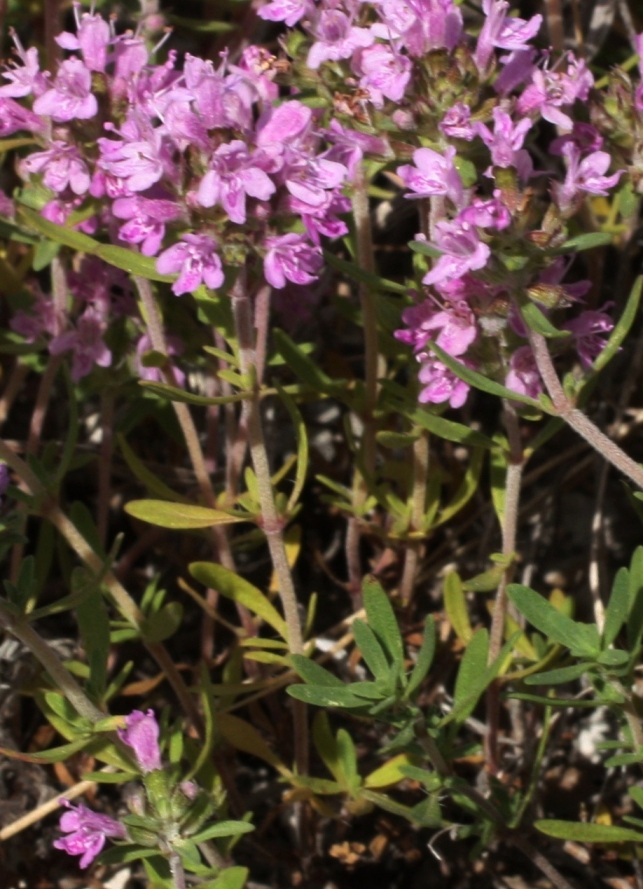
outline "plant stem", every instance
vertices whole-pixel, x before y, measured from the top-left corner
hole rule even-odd
[[[360,606],[362,574],[359,552],[360,534],[360,511],[368,496],[368,483],[374,478],[376,463],[376,435],[377,427],[374,414],[379,394],[378,379],[386,374],[386,360],[379,352],[377,321],[373,294],[367,283],[361,281],[358,287],[364,332],[365,376],[365,393],[363,409],[363,419],[362,454],[365,477],[356,469],[353,486],[353,504],[357,513],[349,520],[346,548],[349,582],[354,604]],[[352,207],[356,233],[357,258],[359,268],[371,274],[375,273],[372,230],[368,194],[368,182],[363,163],[358,165],[353,186]]]
[[[4,601],[0,600],[0,625],[23,643],[40,662],[53,681],[56,688],[60,690],[74,707],[79,715],[94,723],[104,718],[106,714],[97,708],[86,696],[74,677],[65,667],[57,654],[39,634],[35,631],[26,618],[15,613],[13,608],[8,606]]]
[[[303,654],[303,638],[299,615],[297,597],[287,557],[282,530],[285,520],[277,513],[261,418],[259,390],[256,380],[256,362],[251,303],[247,290],[245,270],[241,269],[230,294],[239,349],[241,374],[252,383],[252,397],[244,401],[243,406],[246,415],[250,453],[256,477],[261,511],[261,520],[279,587],[279,591],[288,631],[288,645],[291,654]],[[308,769],[308,750],[306,708],[299,701],[294,701],[295,737],[295,759],[300,774],[306,774]]]
[[[502,554],[507,561],[496,595],[490,632],[488,664],[494,663],[498,656],[502,647],[507,606],[507,588],[513,576],[521,484],[523,464],[523,452],[518,417],[510,402],[504,402],[503,417],[508,439],[509,447],[505,480],[505,497],[502,518]],[[495,679],[486,691],[488,731],[484,742],[487,766],[491,774],[498,772],[497,743],[500,708],[499,683]]]
[[[537,367],[556,410],[563,419],[603,457],[624,474],[639,488],[643,489],[643,468],[628,456],[625,452],[594,425],[591,420],[568,400],[556,372],[544,337],[529,329],[528,334]]]
[[[413,472],[412,507],[409,531],[421,532],[426,506],[426,492],[429,464],[429,434],[423,429],[420,436],[413,444]],[[417,540],[408,541],[405,557],[403,573],[400,584],[400,598],[403,605],[407,606],[411,601],[416,573],[423,541]]]
[[[4,441],[0,440],[0,459],[7,463],[21,479],[37,502],[35,510],[54,525],[77,555],[96,575],[109,592],[121,613],[137,630],[141,631],[144,617],[136,603],[111,570],[106,570],[103,560],[99,557],[50,495],[30,468]],[[201,725],[201,719],[188,688],[168,653],[162,644],[144,641],[144,644],[166,676],[186,714],[197,728]]]
[[[98,509],[97,526],[99,538],[102,546],[105,547],[107,542],[110,502],[112,460],[114,449],[114,392],[107,388],[101,395],[101,427],[102,435],[98,473]]]
[[[463,781],[458,784],[454,791],[467,798],[476,805],[480,812],[495,825],[502,837],[512,844],[526,855],[552,882],[557,889],[575,889],[571,885],[545,857],[520,834],[514,831],[507,826],[501,813],[492,802],[481,795],[477,789]],[[415,722],[415,734],[416,738],[425,751],[436,772],[443,778],[449,778],[453,776],[453,771],[449,765],[444,759],[436,743],[427,731],[424,719],[420,718]]]

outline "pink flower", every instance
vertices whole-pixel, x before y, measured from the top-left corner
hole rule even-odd
[[[610,333],[614,326],[612,319],[603,311],[588,310],[582,313],[576,318],[563,324],[563,329],[571,331],[575,339],[577,351],[582,365],[586,371],[590,369],[594,361],[604,348],[607,340],[602,335]]]
[[[465,302],[447,304],[443,310],[437,310],[432,300],[426,300],[403,311],[402,319],[409,329],[395,331],[396,338],[413,346],[416,353],[425,352],[428,341],[433,341],[454,358],[464,354],[477,337],[478,333],[475,317]]]
[[[573,130],[573,120],[560,109],[572,104],[577,100],[586,101],[594,80],[583,59],[578,60],[569,52],[567,71],[555,71],[547,69],[534,68],[531,82],[518,98],[517,109],[519,114],[539,113],[544,119],[566,130]]]
[[[186,293],[193,293],[203,282],[211,289],[215,290],[223,284],[224,276],[220,258],[216,252],[216,242],[210,235],[191,233],[182,236],[180,241],[161,253],[156,261],[157,270],[162,274],[180,274],[172,286],[172,290],[177,296]]]
[[[210,160],[210,169],[201,180],[197,193],[197,200],[203,207],[211,207],[218,203],[222,205],[232,222],[243,224],[246,220],[246,196],[266,201],[276,192],[276,186],[261,166],[261,159],[254,160],[250,155],[245,143],[239,140],[233,140],[229,143],[220,145]]]
[[[34,285],[33,301],[28,311],[18,310],[8,324],[11,329],[25,338],[27,342],[32,343],[45,333],[54,336],[58,333],[59,325],[52,299],[44,294],[37,285]]]
[[[7,66],[2,76],[11,82],[0,86],[0,97],[7,97],[18,98],[27,96],[33,93],[37,96],[41,95],[47,88],[47,82],[44,74],[40,72],[37,48],[32,48],[25,51],[15,31],[9,29],[15,45],[15,51],[23,63],[21,67],[11,62],[11,67]]]
[[[327,8],[322,9],[312,31],[315,41],[309,50],[306,65],[313,70],[317,70],[324,61],[336,61],[349,58],[358,47],[366,47],[373,44],[375,37],[370,29],[353,26],[351,18],[339,9]]]
[[[69,186],[74,194],[79,195],[86,193],[89,188],[90,180],[89,170],[75,145],[69,145],[61,141],[55,140],[50,143],[51,147],[47,151],[31,153],[21,163],[21,169],[30,174],[44,173],[43,182],[47,187],[58,193],[62,192]]]
[[[526,345],[518,348],[510,358],[510,368],[505,380],[506,387],[519,394],[533,398],[537,398],[543,390],[542,382],[535,361],[531,347]]]
[[[49,345],[49,350],[52,355],[59,355],[68,351],[73,351],[72,367],[71,376],[75,383],[91,372],[95,365],[105,368],[111,366],[112,360],[112,354],[103,341],[106,324],[95,308],[90,307],[78,318],[76,329],[67,331],[55,337]]]
[[[69,810],[62,815],[60,822],[60,829],[69,835],[54,841],[53,846],[66,852],[71,855],[81,855],[80,868],[86,868],[101,851],[104,846],[106,838],[126,839],[127,835],[123,825],[108,816],[93,812],[82,804],[74,806],[66,800],[60,800]]]
[[[378,12],[382,22],[372,26],[373,34],[384,40],[389,40],[393,37],[398,38],[412,56],[420,57],[432,50],[446,49],[451,53],[460,39],[462,31],[462,13],[452,0],[382,0],[378,5]]]
[[[160,367],[146,366],[142,363],[142,358],[145,353],[154,349],[149,334],[145,333],[139,340],[136,347],[136,369],[138,374],[142,380],[157,382],[166,382]],[[171,335],[166,336],[167,356],[182,355],[184,348],[182,341],[178,337]],[[174,383],[176,386],[183,387],[185,382],[185,373],[173,365],[172,370],[174,377]]]
[[[257,14],[263,19],[276,22],[284,22],[288,27],[292,27],[303,17],[305,13],[311,9],[312,3],[308,0],[273,0],[259,9]]]
[[[456,207],[460,207],[463,201],[464,191],[461,179],[454,164],[454,158],[457,152],[453,146],[448,146],[443,155],[429,148],[420,148],[414,151],[413,158],[414,166],[404,165],[397,169],[397,173],[402,179],[407,188],[411,189],[415,194],[406,194],[405,198],[420,198],[435,195],[446,195]]]
[[[161,179],[164,172],[164,155],[163,136],[159,128],[155,129],[147,121],[132,115],[126,121],[120,130],[121,140],[114,140],[102,137],[97,140],[101,156],[98,162],[99,168],[122,182],[125,188],[131,192],[145,191]]]
[[[121,240],[133,244],[141,244],[141,252],[146,256],[154,256],[160,249],[165,233],[165,224],[181,217],[181,207],[173,201],[167,200],[146,198],[139,195],[134,196],[117,198],[112,205],[112,213],[119,219],[128,220],[119,228],[118,235]]]
[[[138,764],[144,773],[158,770],[162,768],[160,750],[158,741],[159,735],[159,728],[153,710],[149,709],[146,713],[136,710],[126,717],[126,729],[118,729],[118,735],[122,741],[133,748]]]
[[[443,220],[437,223],[436,228],[435,244],[442,254],[431,271],[426,274],[423,279],[423,284],[436,284],[447,279],[461,278],[466,272],[483,268],[486,264],[490,256],[490,248],[480,240],[478,233],[474,227],[465,221],[456,219],[452,221]]]
[[[77,28],[77,36],[69,32],[62,32],[55,39],[59,46],[65,49],[74,51],[81,50],[84,61],[88,68],[93,71],[104,72],[107,62],[107,47],[111,41],[111,37],[109,25],[101,16],[90,13],[84,13],[79,17],[80,2],[74,2],[73,5]]]
[[[267,282],[277,289],[285,288],[287,280],[299,285],[311,284],[317,278],[323,266],[323,260],[320,249],[311,245],[302,235],[291,233],[267,238],[264,243],[267,252],[264,258],[264,272]]]
[[[376,108],[382,108],[385,98],[398,103],[403,97],[407,86],[411,78],[412,64],[409,58],[395,51],[390,46],[383,44],[376,44],[357,52],[353,58],[353,64],[357,74],[361,76],[360,86],[368,91],[370,95],[370,100]]]
[[[29,130],[35,132],[43,129],[43,121],[29,110],[24,108],[12,99],[0,96],[0,137],[6,137],[20,130]]]
[[[49,116],[56,121],[65,122],[75,119],[88,119],[94,117],[99,109],[96,98],[91,91],[91,72],[80,59],[71,58],[60,64],[53,86],[36,99],[32,108],[36,114]]]
[[[463,139],[467,141],[471,140],[475,134],[475,129],[471,122],[471,111],[469,107],[462,103],[455,103],[445,114],[438,128],[450,138]]]
[[[479,36],[474,56],[476,66],[483,76],[486,72],[494,47],[516,51],[526,49],[525,44],[537,34],[542,22],[542,15],[536,15],[527,21],[519,18],[508,16],[509,4],[506,0],[483,0],[483,8],[486,18]]]
[[[494,125],[493,134],[484,123],[478,122],[475,126],[475,131],[482,139],[490,150],[493,166],[502,168],[515,167],[523,179],[528,178],[532,171],[532,164],[528,152],[522,148],[526,135],[532,126],[531,118],[525,117],[515,123],[509,114],[497,106],[493,111]]]
[[[423,386],[419,396],[420,403],[441,403],[448,401],[451,407],[456,409],[462,406],[466,400],[470,387],[437,359],[423,355],[424,359],[418,377]]]
[[[500,191],[496,190],[492,199],[474,198],[471,204],[460,213],[458,218],[464,222],[480,228],[490,228],[499,231],[508,227],[511,222],[511,215],[500,199]]]
[[[568,165],[564,184],[554,183],[552,187],[554,198],[561,211],[566,214],[573,213],[580,198],[579,192],[585,192],[606,197],[610,188],[615,186],[625,171],[621,169],[610,176],[605,176],[612,160],[609,153],[601,151],[594,152],[581,160],[580,151],[574,142],[569,142],[563,146],[561,150],[568,160]]]

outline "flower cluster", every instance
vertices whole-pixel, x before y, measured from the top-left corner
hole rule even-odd
[[[218,65],[187,54],[179,70],[176,52],[170,52],[165,63],[156,65],[141,34],[118,34],[102,17],[75,4],[76,33],[64,32],[56,40],[70,54],[53,73],[40,71],[37,49],[24,50],[15,34],[17,61],[4,68],[0,97],[3,135],[30,129],[40,146],[21,161],[20,171],[26,181],[37,180],[52,193],[42,212],[45,218],[60,224],[77,212],[82,231],[100,234],[155,259],[158,272],[177,276],[171,288],[176,295],[193,293],[202,285],[214,290],[223,287],[226,266],[248,265],[274,288],[305,286],[316,280],[322,269],[321,236],[336,238],[348,232],[342,216],[351,206],[343,191],[361,151],[359,144],[348,145],[342,126],[323,130],[318,113],[295,98],[279,103],[272,55],[250,46],[234,66],[223,52]],[[80,379],[94,366],[109,367],[114,357],[104,338],[113,317],[91,299],[73,324],[55,314],[50,302],[36,292],[32,309],[13,320],[14,331],[51,336],[51,353],[73,352],[73,378]],[[90,213],[97,200],[102,204],[100,214]]]
[[[302,28],[308,39],[293,50],[331,88],[353,82],[360,109],[351,115],[359,123],[390,130],[390,119],[402,134],[422,132],[421,146],[409,149],[409,161],[396,168],[408,199],[417,200],[426,221],[417,243],[436,257],[422,277],[423,298],[403,313],[404,328],[395,335],[412,346],[420,365],[421,401],[461,406],[469,387],[430,350],[433,342],[466,366],[476,367],[522,395],[538,396],[541,387],[520,308],[531,299],[542,314],[580,300],[585,284],[562,285],[569,264],[545,249],[564,240],[565,225],[588,195],[605,195],[620,182],[623,170],[610,173],[611,155],[602,149],[602,136],[592,124],[577,121],[579,104],[587,102],[594,80],[584,61],[569,53],[554,63],[549,52],[532,47],[542,22],[540,14],[527,20],[511,15],[506,0],[482,0],[483,23],[475,40],[466,33],[460,8],[451,0],[387,0],[373,5],[350,0],[329,3],[310,0],[269,0],[258,12],[263,18]],[[582,365],[588,367],[588,337],[580,338],[577,331],[592,330],[590,349],[595,357],[612,325],[606,313],[583,312],[562,328],[574,334],[561,342],[576,345]],[[537,173],[527,144],[541,121],[557,126],[562,135],[551,142],[551,169]],[[345,99],[335,109],[344,112],[352,105]],[[515,257],[517,243],[523,246],[520,264]]]
[[[292,55],[293,84],[302,70],[314,75],[330,100],[326,110],[305,105],[295,90],[281,98],[276,80],[284,67],[262,47],[248,46],[233,65],[225,51],[216,64],[187,54],[180,65],[174,50],[159,64],[140,33],[119,34],[99,15],[74,4],[77,31],[60,34],[57,42],[69,54],[53,73],[40,70],[37,51],[16,44],[17,61],[5,67],[0,93],[2,134],[29,130],[40,146],[20,162],[25,180],[36,179],[52,192],[42,214],[59,224],[77,213],[80,227],[155,258],[158,273],[176,276],[171,288],[176,296],[225,286],[227,270],[243,265],[278,291],[309,287],[323,272],[321,240],[347,234],[348,190],[365,155],[398,160],[397,175],[425,218],[417,241],[436,257],[422,275],[423,301],[405,311],[399,339],[412,345],[421,367],[422,401],[462,404],[468,388],[430,351],[433,341],[459,360],[524,392],[539,392],[538,372],[524,370],[532,361],[522,310],[528,298],[545,315],[578,299],[562,281],[569,266],[554,253],[587,195],[606,195],[621,181],[623,170],[611,171],[612,154],[604,149],[601,129],[582,118],[594,81],[584,61],[569,53],[558,59],[533,45],[543,22],[539,14],[526,20],[512,15],[507,0],[483,0],[481,25],[475,39],[466,31],[460,6],[452,0],[269,0],[257,11],[262,18],[297,29],[298,38],[287,34],[283,44]],[[32,311],[15,316],[12,328],[30,338],[45,333],[52,353],[73,352],[73,378],[116,361],[107,334],[115,310],[88,298],[73,323],[62,317],[36,291]],[[548,170],[535,170],[529,147],[535,129],[555,125],[560,133],[550,144]],[[610,329],[605,314],[599,323],[580,314],[574,323],[580,329],[592,327],[594,344]],[[640,89],[631,88],[631,106],[638,115]],[[139,358],[147,340],[137,318]],[[563,344],[581,342],[571,326]]]

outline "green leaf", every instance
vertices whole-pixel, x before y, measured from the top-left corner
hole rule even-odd
[[[254,826],[244,821],[234,821],[231,820],[219,822],[210,826],[190,837],[191,841],[197,844],[215,838],[235,836],[251,832],[255,829]]]
[[[198,395],[185,390],[162,382],[139,380],[139,385],[147,390],[152,392],[160,397],[170,401],[191,404],[199,406],[226,405],[246,400],[252,397],[252,393],[248,391],[244,391],[226,396],[215,396],[211,397]]]
[[[248,868],[240,866],[234,866],[225,868],[214,881],[201,884],[199,884],[199,889],[243,889],[246,883],[249,873]]]
[[[340,764],[342,771],[345,776],[347,786],[353,791],[356,789],[360,782],[357,767],[357,755],[355,746],[351,737],[345,729],[340,729],[337,734],[337,750]]]
[[[158,848],[151,848],[135,844],[123,844],[112,847],[101,853],[99,860],[102,865],[112,865],[122,863],[126,863],[148,858],[159,855]]]
[[[634,650],[640,643],[643,632],[643,547],[639,546],[635,550],[631,559],[629,577],[629,608],[627,624],[627,631],[628,643],[630,650]]]
[[[525,677],[524,681],[526,685],[552,685],[561,684],[573,681],[588,673],[588,666],[585,662],[569,666],[530,675]]]
[[[288,640],[287,624],[268,599],[262,592],[246,580],[223,566],[208,562],[196,562],[189,565],[190,575],[207,587],[217,590],[220,594],[244,606],[257,615],[276,630],[284,639]]]
[[[390,666],[383,650],[375,634],[369,626],[363,621],[359,619],[355,619],[351,626],[355,639],[357,645],[367,666],[376,679],[388,680],[390,672]]]
[[[312,735],[315,747],[324,764],[335,779],[341,790],[347,788],[347,780],[342,767],[336,738],[333,736],[327,714],[323,711],[318,711],[313,721]]]
[[[520,313],[527,327],[545,337],[552,338],[565,338],[571,335],[570,331],[561,331],[556,328],[534,302],[527,302],[520,307]]]
[[[38,272],[49,266],[53,259],[59,252],[61,244],[46,239],[40,240],[36,246],[33,256],[32,263],[32,267],[35,272]]]
[[[154,475],[137,456],[128,444],[124,436],[118,433],[117,438],[119,447],[128,466],[136,478],[152,493],[157,495],[165,500],[176,501],[188,504],[190,502],[187,498],[171,489],[161,480]]]
[[[184,610],[182,605],[178,602],[171,602],[164,605],[157,613],[152,615],[144,620],[141,627],[141,634],[145,641],[153,643],[161,642],[170,637],[177,631],[181,624]]]
[[[297,466],[294,486],[289,497],[286,512],[290,513],[296,505],[303,490],[308,470],[309,456],[308,438],[305,424],[294,400],[283,388],[277,384],[276,388],[288,412],[295,431],[297,446]]]
[[[643,833],[634,831],[630,829],[617,826],[592,823],[580,823],[561,820],[545,819],[536,821],[534,826],[541,832],[551,837],[578,842],[600,843],[643,842]]]
[[[438,258],[443,255],[441,251],[426,241],[420,240],[414,240],[407,242],[407,245],[412,252],[432,258]]]
[[[136,518],[154,525],[171,529],[197,529],[248,521],[248,519],[233,515],[226,512],[196,505],[149,499],[131,501],[125,505],[125,511]]]
[[[453,709],[439,724],[441,728],[451,722],[461,724],[471,715],[484,691],[496,677],[510,656],[519,634],[515,634],[505,643],[498,656],[492,664],[485,666],[488,658],[489,639],[487,629],[481,629],[475,633],[465,652],[456,681],[457,697],[454,701]]]
[[[593,364],[593,370],[597,372],[607,365],[618,351],[623,341],[629,332],[638,312],[643,284],[643,276],[639,276],[635,282],[622,315],[612,331],[605,347],[595,360]]]
[[[370,628],[388,653],[392,661],[402,666],[404,657],[403,642],[396,617],[389,599],[380,584],[372,577],[366,577],[363,582],[362,590],[364,606]]]
[[[434,657],[436,645],[436,634],[435,621],[430,614],[426,619],[422,643],[417,655],[417,659],[408,681],[404,696],[409,699],[420,686],[422,682],[428,673]]]
[[[613,756],[607,759],[604,764],[606,768],[619,767],[640,764],[643,760],[643,752],[641,751],[635,753],[624,753]]]
[[[87,656],[90,674],[87,690],[89,695],[99,701],[103,699],[107,683],[108,669],[108,661],[110,649],[110,636],[109,615],[102,595],[95,583],[93,588],[86,596],[85,594],[76,607],[76,613],[83,645]]]
[[[487,669],[489,642],[489,636],[486,629],[480,629],[471,635],[461,661],[456,680],[454,692],[454,708],[469,695]]]
[[[313,388],[315,392],[322,393],[332,392],[337,386],[338,382],[333,380],[325,374],[303,349],[298,346],[283,330],[275,329],[273,335],[276,349],[297,378]]]
[[[597,657],[597,663],[608,668],[622,668],[627,664],[631,656],[628,652],[621,649],[615,649],[611,648],[599,653]]]
[[[484,448],[497,448],[497,443],[483,434],[459,423],[444,418],[426,408],[419,408],[407,415],[416,424],[445,440],[467,445]]]
[[[628,788],[628,793],[633,800],[639,808],[643,809],[643,787],[635,786]]]
[[[488,378],[482,374],[467,367],[447,353],[434,342],[430,342],[426,345],[433,351],[443,364],[448,368],[459,378],[471,386],[486,392],[511,401],[526,404],[541,411],[555,415],[554,409],[541,401],[518,393]]]
[[[469,619],[466,601],[461,580],[457,572],[451,571],[445,577],[443,590],[445,609],[449,620],[457,636],[465,645],[469,643],[474,635]]]
[[[606,232],[589,232],[572,237],[566,241],[559,247],[552,251],[547,251],[558,255],[564,253],[577,252],[597,248],[595,247],[606,246],[612,243],[614,237],[612,233]]]
[[[322,707],[333,707],[353,709],[362,709],[368,704],[367,700],[356,695],[348,687],[324,686],[318,686],[295,684],[287,688],[287,693],[291,696],[306,703]]]
[[[508,597],[533,626],[552,640],[567,647],[575,656],[596,657],[600,650],[600,642],[595,625],[577,623],[557,610],[537,592],[518,584],[511,584],[508,588]]]
[[[27,221],[28,225],[52,241],[62,244],[77,252],[88,253],[98,256],[106,262],[127,272],[151,280],[169,282],[175,281],[176,276],[162,275],[156,271],[156,265],[154,259],[128,249],[112,245],[103,244],[84,234],[74,229],[59,225],[47,220],[37,212],[23,205],[17,207],[18,215]]]
[[[466,505],[477,490],[486,452],[481,448],[474,448],[471,453],[469,465],[463,478],[451,501],[440,511],[436,520],[432,522],[431,528],[436,528],[446,523]]]
[[[311,685],[338,688],[345,688],[343,681],[320,665],[306,657],[294,654],[290,656],[290,660],[296,673],[307,683]]]
[[[404,295],[407,293],[407,288],[403,285],[380,277],[365,270],[353,263],[342,259],[329,251],[323,249],[323,256],[326,263],[331,267],[353,279],[368,286],[371,290],[398,293]]]

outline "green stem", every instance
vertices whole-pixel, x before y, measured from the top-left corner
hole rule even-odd
[[[420,436],[413,444],[413,472],[412,505],[411,518],[409,531],[420,532],[422,528],[426,506],[426,493],[429,464],[429,434],[423,429]],[[422,546],[422,541],[413,540],[408,543],[405,555],[404,568],[400,586],[400,598],[403,605],[408,605],[411,601],[416,574]]]
[[[517,534],[520,492],[524,460],[518,418],[516,412],[509,402],[505,402],[503,416],[509,444],[505,482],[505,494],[502,525],[502,553],[507,563],[497,590],[490,632],[488,664],[492,664],[498,657],[502,647],[506,615],[508,603],[507,588],[513,576]],[[487,765],[491,774],[496,774],[498,770],[498,754],[497,743],[500,709],[499,684],[495,679],[490,685],[486,693],[488,730],[484,743]]]
[[[102,583],[107,589],[122,615],[140,632],[142,628],[144,617],[136,603],[111,570],[106,570],[103,560],[99,557],[50,495],[30,468],[4,441],[0,440],[0,459],[7,463],[22,480],[37,502],[36,509],[41,516],[48,519],[56,528],[79,558],[100,578]],[[164,647],[159,643],[151,643],[144,640],[144,644],[166,676],[186,714],[198,728],[201,724],[200,716],[188,689],[180,673]]]
[[[367,283],[359,282],[359,295],[364,334],[365,374],[365,393],[363,411],[363,421],[362,454],[365,477],[356,469],[353,486],[353,499],[356,515],[350,519],[346,543],[347,560],[350,586],[354,601],[358,605],[361,592],[361,561],[359,556],[360,522],[359,512],[368,498],[367,480],[372,482],[376,465],[376,436],[377,426],[374,414],[379,394],[379,378],[386,376],[386,361],[379,351],[377,320],[373,294]],[[368,194],[368,181],[363,164],[359,164],[353,185],[352,206],[356,235],[357,260],[359,268],[371,274],[375,272],[372,230]]]
[[[72,675],[66,668],[56,653],[34,629],[25,617],[17,614],[10,605],[0,599],[0,625],[24,644],[43,666],[53,681],[56,688],[62,692],[76,710],[79,715],[94,723],[105,718],[106,714],[97,708],[86,696]]]
[[[241,374],[251,382],[253,396],[244,401],[251,459],[256,476],[262,524],[279,587],[279,593],[287,626],[289,651],[293,654],[303,654],[303,638],[296,593],[284,543],[283,533],[284,519],[277,513],[261,418],[259,390],[256,380],[256,359],[251,301],[247,291],[245,269],[240,271],[230,294],[239,348]],[[296,762],[300,774],[306,774],[308,769],[308,752],[306,707],[296,700],[294,704]]]

